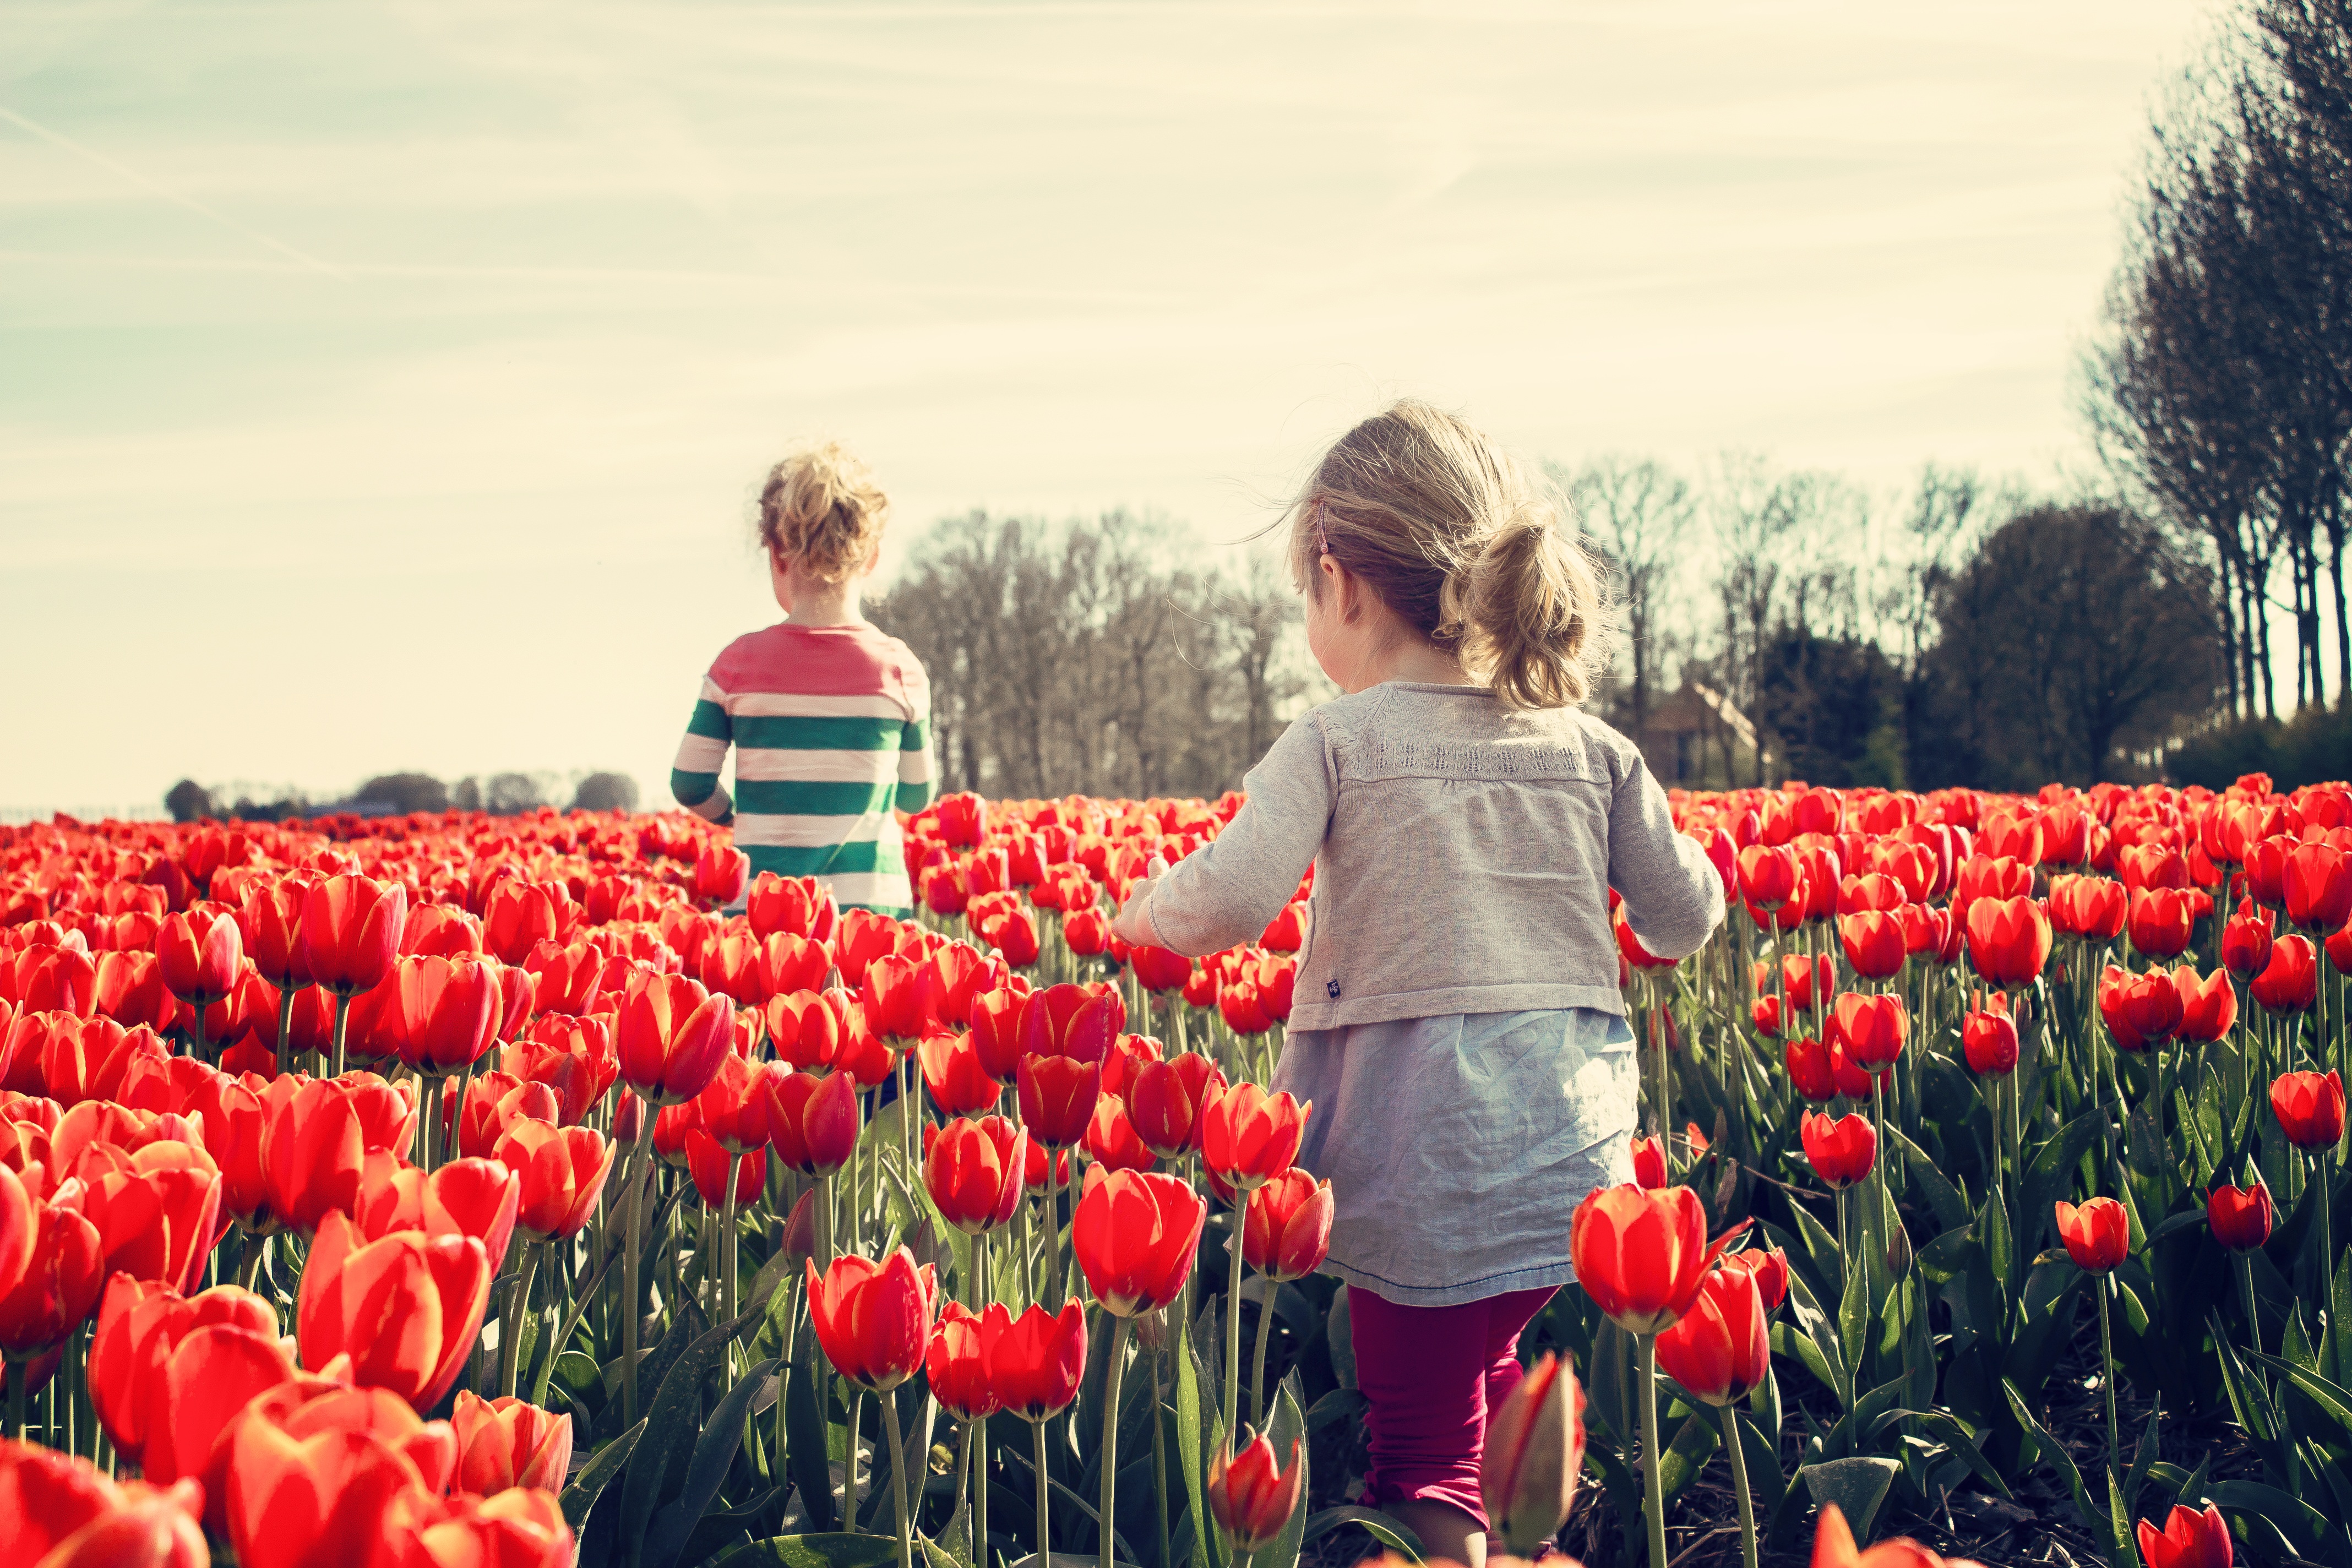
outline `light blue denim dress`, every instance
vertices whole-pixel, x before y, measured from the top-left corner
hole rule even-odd
[[[1572,1280],[1569,1235],[1573,1210],[1592,1189],[1632,1181],[1629,1140],[1635,1126],[1638,1083],[1633,1035],[1623,1018],[1591,1008],[1405,1018],[1288,1035],[1273,1085],[1313,1104],[1297,1163],[1331,1182],[1337,1210],[1326,1272],[1400,1305],[1441,1308]]]

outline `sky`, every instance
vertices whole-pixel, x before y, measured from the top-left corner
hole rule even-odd
[[[703,668],[732,637],[778,618],[750,531],[762,472],[793,437],[837,436],[869,458],[894,500],[887,578],[930,521],[975,507],[1070,517],[1119,505],[1164,512],[1205,553],[1255,531],[1331,437],[1407,393],[1455,407],[1531,457],[1643,452],[1685,463],[1733,447],[1894,490],[1927,458],[2047,481],[2090,466],[2074,367],[2099,319],[2150,107],[2212,33],[2212,5],[2179,0],[1974,0],[1957,7],[1773,0],[1512,5],[1066,5],[135,4],[13,0],[0,10],[0,809],[154,810],[174,779],[289,784],[331,799],[377,772],[628,771],[656,805]]]

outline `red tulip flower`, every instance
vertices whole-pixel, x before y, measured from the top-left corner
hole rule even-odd
[[[1202,1128],[1202,1113],[1208,1104],[1223,1094],[1229,1086],[1213,1058],[1201,1052],[1183,1052],[1165,1061],[1146,1062],[1134,1068],[1131,1088],[1127,1097],[1129,1116],[1144,1145],[1161,1159],[1174,1158],[1198,1149]]]
[[[501,1267],[518,1216],[521,1184],[517,1173],[498,1160],[478,1157],[453,1159],[429,1173],[412,1167],[391,1167],[388,1162],[373,1161],[362,1183],[358,1206],[351,1216],[362,1238],[373,1241],[400,1231],[418,1231],[434,1239],[464,1236],[482,1242],[492,1275]]]
[[[656,1106],[677,1105],[698,1095],[717,1074],[721,1058],[728,1052],[734,1027],[734,1005],[730,998],[710,994],[702,985],[679,974],[641,973],[631,984],[622,1005],[615,1041],[621,1079],[635,1093]]]
[[[2103,943],[2112,942],[2124,930],[2128,906],[2128,893],[2122,883],[2096,876],[2062,876],[2052,879],[2048,912],[2056,935]]]
[[[1849,1058],[1865,1071],[1882,1071],[1891,1068],[1899,1058],[1907,1037],[1907,1016],[1900,997],[1890,994],[1862,994],[1848,993],[1838,996],[1833,1010],[1833,1020]]]
[[[1840,1090],[1834,1075],[1832,1050],[1819,1039],[1808,1038],[1788,1040],[1784,1047],[1784,1061],[1793,1087],[1803,1099],[1815,1103],[1822,1103],[1833,1099]]]
[[[217,1166],[201,1148],[173,1140],[161,1140],[127,1155],[111,1146],[92,1146],[91,1154],[105,1153],[102,1172],[97,1163],[85,1165],[85,1187],[79,1210],[99,1234],[103,1274],[120,1272],[186,1290],[201,1278],[206,1258],[218,1235],[222,1182]]]
[[[942,1115],[952,1118],[995,1108],[1001,1096],[1002,1084],[983,1071],[978,1048],[970,1037],[936,1026],[920,1039],[917,1052],[927,1088]]]
[[[2311,931],[2333,930],[2343,925],[2352,914],[2352,858],[2326,843],[2304,843],[2286,855],[2283,887],[2284,911],[2291,923]]]
[[[384,978],[396,956],[408,907],[405,886],[396,881],[378,882],[352,873],[328,878],[307,890],[299,929],[296,964],[316,984],[343,997],[372,989]]]
[[[2178,1503],[2173,1506],[2162,1531],[2147,1519],[2137,1522],[2137,1541],[2147,1568],[2231,1568],[2234,1548],[2229,1526],[2218,1509],[2209,1501],[2200,1511]]]
[[[773,994],[762,1010],[762,1025],[779,1060],[802,1070],[815,1071],[833,1068],[845,1037],[862,1026],[862,1020],[852,1020],[855,1004],[847,999],[847,993],[799,991]]]
[[[161,1482],[204,1473],[213,1443],[245,1400],[295,1375],[279,1344],[276,1311],[262,1297],[235,1286],[219,1286],[188,1298],[165,1286],[116,1275],[107,1285],[91,1339],[87,1372],[93,1407],[115,1447]],[[204,1335],[184,1357],[178,1353],[199,1333]]]
[[[2179,1026],[2183,1012],[2180,994],[2168,973],[2159,970],[2137,974],[2109,964],[2101,978],[2097,1001],[2102,1017],[2119,1049],[2134,1053],[2171,1037]]]
[[[1024,1190],[1026,1135],[1017,1125],[1001,1117],[991,1116],[976,1121],[960,1118],[927,1133],[924,1169],[925,1185],[943,1217],[966,1234],[982,1235],[1008,1224],[1016,1213]]]
[[[1556,1534],[1570,1510],[1587,1439],[1581,1415],[1585,1400],[1570,1363],[1547,1352],[1528,1371],[1490,1417],[1480,1465],[1480,1489],[1491,1532],[1514,1552],[1534,1552]]]
[[[2207,1205],[2209,1226],[2217,1244],[2234,1251],[2250,1251],[2266,1245],[2273,1226],[2273,1208],[2267,1187],[2257,1180],[2253,1185],[2242,1188],[2218,1182],[2210,1192]]]
[[[520,1120],[509,1127],[496,1147],[495,1157],[515,1173],[520,1183],[516,1226],[535,1241],[567,1239],[576,1237],[591,1219],[614,1163],[618,1148],[593,1128],[555,1126],[544,1121]]]
[[[1245,1261],[1261,1274],[1276,1282],[1302,1279],[1319,1269],[1327,1258],[1336,1204],[1328,1181],[1318,1182],[1307,1171],[1293,1168],[1249,1193],[1244,1210],[1242,1250]]]
[[[329,1428],[298,1439],[257,1409],[237,1421],[229,1439],[226,1532],[241,1568],[308,1568],[319,1563],[352,1563],[354,1568],[388,1568],[400,1561],[398,1542],[415,1539],[416,1527],[434,1518],[445,1506],[406,1453],[374,1432]],[[511,1561],[532,1561],[520,1552]]]
[[[297,1336],[305,1366],[322,1367],[339,1354],[351,1357],[355,1384],[391,1390],[421,1412],[432,1408],[453,1384],[481,1328],[493,1272],[483,1242],[464,1235],[430,1237],[419,1231],[396,1231],[373,1241],[363,1240],[356,1226],[340,1211],[324,1215],[302,1277],[298,1302]]]
[[[507,965],[521,965],[541,942],[562,940],[569,918],[576,919],[577,911],[567,889],[561,884],[532,883],[509,878],[493,884],[482,906],[482,945]]]
[[[403,957],[394,964],[394,1046],[399,1059],[425,1077],[453,1076],[478,1061],[496,1039],[505,1013],[499,973],[477,960],[454,960],[437,957]]]
[[[772,1064],[761,1074],[761,1091],[768,1097],[767,1122],[772,1147],[784,1165],[806,1174],[831,1175],[848,1164],[862,1124],[855,1079],[838,1071],[821,1079],[806,1072],[784,1072]]]
[[[1809,1163],[1824,1184],[1840,1191],[1863,1180],[1875,1164],[1876,1131],[1864,1116],[1852,1114],[1834,1120],[1823,1114],[1808,1111],[1801,1121],[1801,1137]]]
[[[451,1417],[457,1447],[456,1487],[462,1491],[486,1497],[518,1486],[559,1492],[565,1485],[573,1440],[571,1415],[554,1415],[511,1395],[487,1401],[467,1390],[459,1391]]]
[[[14,1561],[44,1568],[205,1568],[211,1559],[198,1521],[203,1500],[201,1485],[190,1479],[164,1487],[137,1480],[117,1483],[85,1459],[27,1443],[0,1439],[0,1539],[6,1540]]]
[[[1720,1266],[1725,1271],[1743,1270],[1755,1276],[1761,1300],[1767,1311],[1776,1311],[1786,1300],[1790,1286],[1790,1269],[1785,1251],[1780,1247],[1755,1248],[1727,1254]]]
[[[1072,1246],[1090,1287],[1105,1310],[1124,1318],[1161,1308],[1176,1299],[1192,1267],[1208,1209],[1204,1200],[1180,1178],[1133,1170],[1105,1173],[1099,1166],[1090,1168],[1073,1219]]]
[[[1982,1008],[1966,1014],[1962,1026],[1963,1055],[1970,1069],[1981,1075],[2002,1076],[2015,1069],[2020,1056],[2020,1040],[2016,1024],[2009,1013],[2006,994],[1994,992]]]
[[[1207,1500],[1234,1554],[1253,1553],[1278,1540],[1300,1503],[1307,1471],[1299,1462],[1299,1442],[1294,1438],[1288,1469],[1278,1468],[1276,1452],[1267,1436],[1262,1432],[1237,1456],[1232,1455],[1230,1436],[1212,1463],[1205,1487]]]
[[[2299,1012],[2310,1010],[2316,1002],[2318,979],[2315,952],[2308,938],[2292,933],[2275,939],[2266,966],[2252,981],[2249,988],[2255,1001],[2273,1012]]]
[[[243,939],[236,919],[227,913],[206,909],[166,917],[156,934],[155,948],[165,986],[176,996],[202,1009],[223,999],[235,990],[243,968]]]
[[[839,914],[833,892],[812,878],[785,879],[765,871],[755,879],[747,894],[745,913],[754,932],[765,938],[782,931],[822,942],[831,941],[838,925]]]
[[[1769,1314],[1755,1274],[1745,1268],[1726,1268],[1707,1273],[1689,1310],[1657,1337],[1657,1364],[1696,1398],[1719,1407],[1738,1402],[1760,1386],[1769,1373]]]
[[[1302,1104],[1287,1092],[1268,1096],[1259,1085],[1246,1081],[1234,1086],[1203,1108],[1201,1116],[1200,1147],[1204,1165],[1235,1191],[1247,1191],[1289,1168],[1296,1160],[1313,1102]]]
[[[1705,1234],[1705,1214],[1696,1194],[1682,1186],[1650,1193],[1631,1184],[1593,1191],[1578,1207],[1571,1223],[1570,1247],[1577,1279],[1607,1317],[1632,1334],[1660,1333],[1690,1309],[1706,1274],[1714,1268],[1736,1230],[1709,1246]]]
[[[2221,956],[2224,968],[2242,979],[2249,979],[2262,973],[2269,963],[2274,942],[2273,917],[2269,910],[2258,907],[2250,900],[2242,900],[2236,913],[2224,923],[2221,941]]]
[[[2218,969],[2208,977],[2200,977],[2192,964],[2182,964],[2173,972],[2172,980],[2183,1007],[2176,1037],[2186,1043],[2216,1042],[2228,1035],[2237,1020],[2237,995],[2226,969]]]
[[[1659,1190],[1670,1185],[1671,1179],[1664,1140],[1654,1137],[1644,1138],[1637,1135],[1631,1140],[1631,1160],[1635,1184],[1646,1190]]]
[[[1838,921],[1841,939],[1848,962],[1858,975],[1872,979],[1884,979],[1901,972],[1909,952],[1901,921],[1893,913],[1867,910],[1844,916]]]
[[[928,1386],[940,1404],[962,1422],[983,1419],[1005,1408],[1001,1395],[991,1375],[990,1365],[1012,1321],[1003,1303],[993,1303],[978,1315],[959,1302],[944,1303],[923,1360]]]
[[[688,1172],[707,1211],[721,1213],[726,1205],[730,1165],[735,1172],[734,1196],[738,1208],[755,1203],[765,1190],[767,1149],[764,1145],[746,1154],[732,1154],[699,1127],[689,1129],[684,1141]]]
[[[2089,1272],[2105,1273],[2119,1266],[2129,1251],[2129,1215],[2116,1199],[2095,1196],[2079,1206],[2061,1199],[2054,1206],[2057,1226],[2066,1250],[2078,1268]]]
[[[1032,1138],[1046,1148],[1059,1150],[1076,1147],[1084,1140],[1100,1089],[1101,1067],[1099,1059],[1083,1061],[1067,1057],[1030,1055],[1023,1057],[1016,1071],[1021,1120]]]
[[[2178,889],[2152,888],[2140,891],[2132,898],[2126,929],[2134,950],[2158,960],[2175,958],[2187,949],[2193,931],[2194,910],[2187,894]]]
[[[2050,921],[2039,903],[2028,897],[1982,898],[1968,905],[1967,945],[1972,965],[1989,984],[2011,988],[2028,985],[2039,978],[2049,956],[2053,937]]]
[[[30,1247],[25,1266],[12,1276],[0,1258],[0,1355],[10,1361],[34,1361],[62,1343],[97,1308],[104,1281],[102,1240],[96,1226],[76,1209],[51,1201],[31,1202]],[[7,1198],[0,1195],[0,1250],[9,1249],[11,1226],[23,1235]],[[0,1193],[12,1185],[18,1194],[25,1191],[10,1172],[0,1179]]]
[[[2270,1102],[2284,1136],[2292,1145],[2308,1151],[2333,1149],[2342,1141],[2346,1121],[2346,1092],[2339,1074],[2332,1070],[2324,1075],[2306,1071],[2284,1073],[2275,1079],[2270,1088]]]
[[[822,1346],[836,1372],[853,1384],[870,1393],[887,1393],[920,1370],[931,1333],[938,1293],[935,1268],[929,1264],[918,1268],[911,1254],[902,1246],[880,1265],[860,1257],[845,1254],[821,1276],[813,1259],[808,1265],[810,1314]]]
[[[313,1230],[329,1209],[352,1210],[357,1205],[367,1147],[358,1106],[342,1082],[323,1079],[299,1082],[282,1100],[273,1096],[263,1151],[271,1215],[278,1224],[302,1231]]]
[[[1746,903],[1769,913],[1790,902],[1798,894],[1799,865],[1795,854],[1788,848],[1751,844],[1738,851],[1737,860],[1740,890]]]
[[[988,1369],[1001,1408],[1033,1423],[1043,1421],[1066,1408],[1076,1396],[1084,1373],[1087,1343],[1084,1309],[1078,1301],[1070,1300],[1057,1315],[1032,1304],[992,1345]]]

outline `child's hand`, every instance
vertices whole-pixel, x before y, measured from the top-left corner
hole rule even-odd
[[[1167,865],[1157,855],[1147,861],[1144,878],[1131,884],[1127,900],[1112,921],[1112,933],[1131,945],[1158,946],[1157,938],[1144,913],[1144,908],[1157,882],[1167,874]]]

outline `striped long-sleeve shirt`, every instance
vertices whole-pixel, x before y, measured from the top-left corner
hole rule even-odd
[[[735,844],[748,854],[751,875],[815,876],[830,886],[839,902],[901,915],[913,904],[895,810],[920,810],[933,795],[929,683],[921,664],[904,644],[870,626],[799,626],[787,622],[746,635],[729,646],[711,665],[674,765],[671,788],[678,802],[714,823],[733,820]],[[734,800],[720,784],[719,774],[731,743],[736,750]]]

